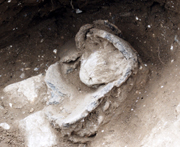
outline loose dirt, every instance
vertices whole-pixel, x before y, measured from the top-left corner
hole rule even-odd
[[[0,89],[12,83],[17,82],[40,73],[45,73],[45,70],[52,64],[60,60],[62,53],[60,49],[63,44],[75,36],[81,26],[99,19],[108,20],[113,23],[121,30],[123,38],[133,46],[138,53],[144,64],[149,68],[148,79],[146,86],[142,87],[138,87],[129,94],[127,99],[117,108],[113,110],[114,115],[111,120],[101,127],[92,141],[85,145],[91,147],[97,146],[116,147],[120,146],[124,147],[155,146],[156,140],[152,143],[147,139],[154,137],[148,136],[155,128],[159,134],[176,122],[178,118],[178,112],[176,108],[180,102],[179,93],[180,80],[179,76],[180,72],[180,67],[178,63],[180,62],[179,54],[180,44],[180,31],[179,8],[178,10],[179,2],[173,0],[174,3],[154,1],[133,1],[130,0],[117,2],[117,1],[92,4],[87,4],[81,7],[83,13],[77,14],[73,11],[71,6],[58,9],[47,15],[39,16],[34,19],[35,11],[39,9],[34,6],[28,7],[20,11],[17,20],[15,16],[11,16],[15,23],[4,22],[0,31],[3,33],[4,29],[9,30],[1,36],[0,53]],[[27,107],[25,113],[20,109],[10,108],[7,97],[1,97],[0,102],[0,122],[7,122],[10,126],[15,119],[19,120],[30,114],[31,107]],[[0,146],[6,147],[17,146],[24,146],[24,140],[16,125],[8,130],[0,129],[1,133],[0,138]],[[84,146],[84,144],[73,144],[60,136],[58,147]],[[34,111],[40,110],[42,106],[37,105],[34,109]],[[4,13],[4,16],[13,14],[13,10],[8,14]],[[173,142],[168,146],[174,146]],[[173,133],[170,128],[169,134]],[[58,131],[57,135],[61,136]],[[20,26],[27,26],[21,28]],[[57,48],[57,54],[55,50]]]

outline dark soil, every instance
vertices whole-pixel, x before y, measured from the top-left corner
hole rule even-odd
[[[59,4],[60,8],[58,8],[53,11],[51,10],[52,4],[45,3],[44,5],[41,3],[37,5],[24,4],[20,8],[14,4],[3,2],[0,7],[9,7],[7,10],[0,9],[0,13],[3,20],[0,24],[0,59],[0,76],[0,86],[4,86],[13,82],[21,80],[45,71],[49,65],[59,60],[59,57],[53,53],[53,49],[59,49],[62,45],[65,42],[71,38],[73,38],[83,24],[90,23],[95,20],[100,19],[106,19],[113,23],[121,29],[123,34],[123,38],[129,42],[137,51],[145,63],[149,62],[160,67],[168,62],[172,54],[170,47],[174,40],[175,34],[179,35],[178,28],[180,20],[178,18],[179,14],[172,10],[166,8],[164,3],[162,3],[151,1],[132,1],[107,1],[96,3],[90,2],[81,7],[82,13],[78,14],[72,9],[70,3],[65,3],[63,6]],[[77,2],[75,2],[73,7],[79,7]],[[37,66],[38,70],[34,71]],[[46,8],[47,4],[49,7]],[[21,75],[23,73],[26,75]]]
[[[37,2],[32,0],[27,1],[9,2],[0,0],[0,79],[0,88],[2,88],[9,84],[16,82],[41,73],[45,73],[45,70],[52,64],[59,60],[60,61],[59,50],[63,44],[75,36],[81,26],[99,19],[107,20],[117,26],[122,32],[123,38],[130,43],[139,54],[140,57],[146,66],[150,67],[150,71],[155,71],[151,74],[155,75],[157,79],[161,77],[161,72],[172,60],[176,60],[178,57],[178,47],[180,44],[180,2],[177,0],[169,1],[171,0],[144,0],[140,1],[128,0],[112,0],[114,1],[108,0],[88,1],[83,0],[79,1],[72,1],[72,5],[68,0],[58,1],[54,0],[48,1],[41,1]],[[75,8],[82,10],[82,13],[76,14]],[[57,48],[57,54],[52,51]]]

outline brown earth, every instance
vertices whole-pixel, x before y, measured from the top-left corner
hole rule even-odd
[[[126,101],[122,103],[120,107],[114,110],[115,114],[109,123],[106,124],[98,131],[96,136],[92,142],[87,144],[87,146],[95,147],[102,146],[122,146],[139,147],[140,143],[147,134],[157,125],[160,120],[168,121],[173,123],[176,119],[176,114],[175,109],[180,101],[179,95],[180,69],[179,63],[180,59],[179,57],[180,41],[179,42],[180,29],[179,8],[180,2],[174,0],[170,1],[169,0],[163,1],[158,0],[154,1],[134,1],[130,0],[126,1],[97,1],[96,3],[90,2],[86,3],[83,0],[79,2],[74,1],[73,6],[82,10],[82,13],[76,14],[68,1],[62,1],[55,5],[55,1],[39,3],[38,5],[33,3],[27,4],[22,2],[21,8],[17,7],[17,3],[8,3],[4,1],[0,1],[0,63],[0,87],[2,88],[10,84],[44,72],[48,67],[60,59],[60,49],[63,44],[75,36],[81,26],[99,19],[108,20],[116,25],[122,32],[123,38],[131,44],[138,53],[145,65],[150,69],[148,84],[143,88],[132,91]],[[1,129],[0,146],[23,146],[23,140],[17,130],[13,130],[5,131]],[[2,99],[0,105],[6,109],[0,110],[0,122],[8,122],[10,125],[14,118],[14,114],[20,112],[20,110],[9,109],[7,99]],[[61,138],[59,141],[59,147],[78,146],[78,144],[73,144]],[[54,48],[58,50],[57,54],[53,53]]]

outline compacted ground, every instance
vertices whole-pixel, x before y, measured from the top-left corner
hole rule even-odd
[[[131,44],[138,53],[144,64],[149,68],[148,79],[146,86],[131,92],[129,97],[114,111],[115,113],[110,122],[102,126],[92,141],[83,146],[99,147],[103,146],[112,147],[136,147],[145,146],[149,147],[154,146],[178,146],[178,132],[176,132],[178,127],[178,105],[180,102],[179,92],[180,72],[179,58],[180,52],[180,26],[179,11],[178,7],[180,3],[174,0],[170,1],[151,1],[133,1],[129,0],[127,1],[98,1],[94,3],[89,1],[81,1],[81,4],[75,1],[55,4],[56,1],[52,1],[44,5],[40,3],[39,5],[17,3],[16,7],[10,2],[0,1],[0,13],[1,17],[0,32],[0,88],[2,89],[6,86],[12,83],[17,82],[41,73],[45,73],[46,69],[52,64],[61,59],[61,53],[60,48],[64,43],[73,38],[81,26],[99,19],[107,20],[117,26],[122,32],[122,37]],[[5,147],[18,146],[24,146],[24,140],[16,127],[7,131],[0,127],[0,146]],[[23,118],[24,114],[19,114],[18,118],[14,117],[14,113],[20,113],[21,110],[12,109],[6,102],[5,98],[1,97],[0,102],[0,123],[5,122],[9,124],[16,119]],[[78,144],[74,144],[62,138],[59,141],[59,147],[63,147],[78,146]],[[82,10],[82,13],[76,13],[75,8]],[[39,110],[42,106],[37,106],[34,110]],[[29,112],[29,107],[26,112]]]

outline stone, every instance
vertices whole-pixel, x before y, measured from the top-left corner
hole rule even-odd
[[[30,111],[31,114],[34,110],[34,108],[31,108]]]
[[[110,106],[110,104],[107,100],[104,106],[103,105],[103,109],[104,113]]]
[[[33,104],[39,99],[47,93],[46,91],[46,87],[45,83],[43,79],[44,78],[43,75],[40,74],[40,75],[32,77],[22,81],[6,86],[3,90],[5,94],[9,97],[11,106],[13,105],[13,107],[17,108],[21,108],[27,104]],[[43,91],[41,92],[39,91]],[[44,94],[43,92],[44,91]]]
[[[0,123],[0,127],[1,127],[6,130],[9,130],[10,128],[10,126],[6,123]]]
[[[23,135],[25,136],[26,144],[29,147],[52,147],[53,145],[57,145],[57,140],[56,136],[49,123],[46,119],[44,114],[42,111],[38,111],[38,112],[32,114],[28,116],[22,120],[19,121],[19,127]]]
[[[180,132],[178,128],[180,127],[180,120],[178,120],[173,123],[166,122],[162,121],[158,122],[156,126],[151,130],[153,131],[148,132],[148,133],[144,138],[142,141],[141,146],[146,147],[150,147],[148,146],[155,147],[163,147],[167,146],[168,147],[172,146],[173,147],[178,147],[180,143],[180,138],[179,136]]]

